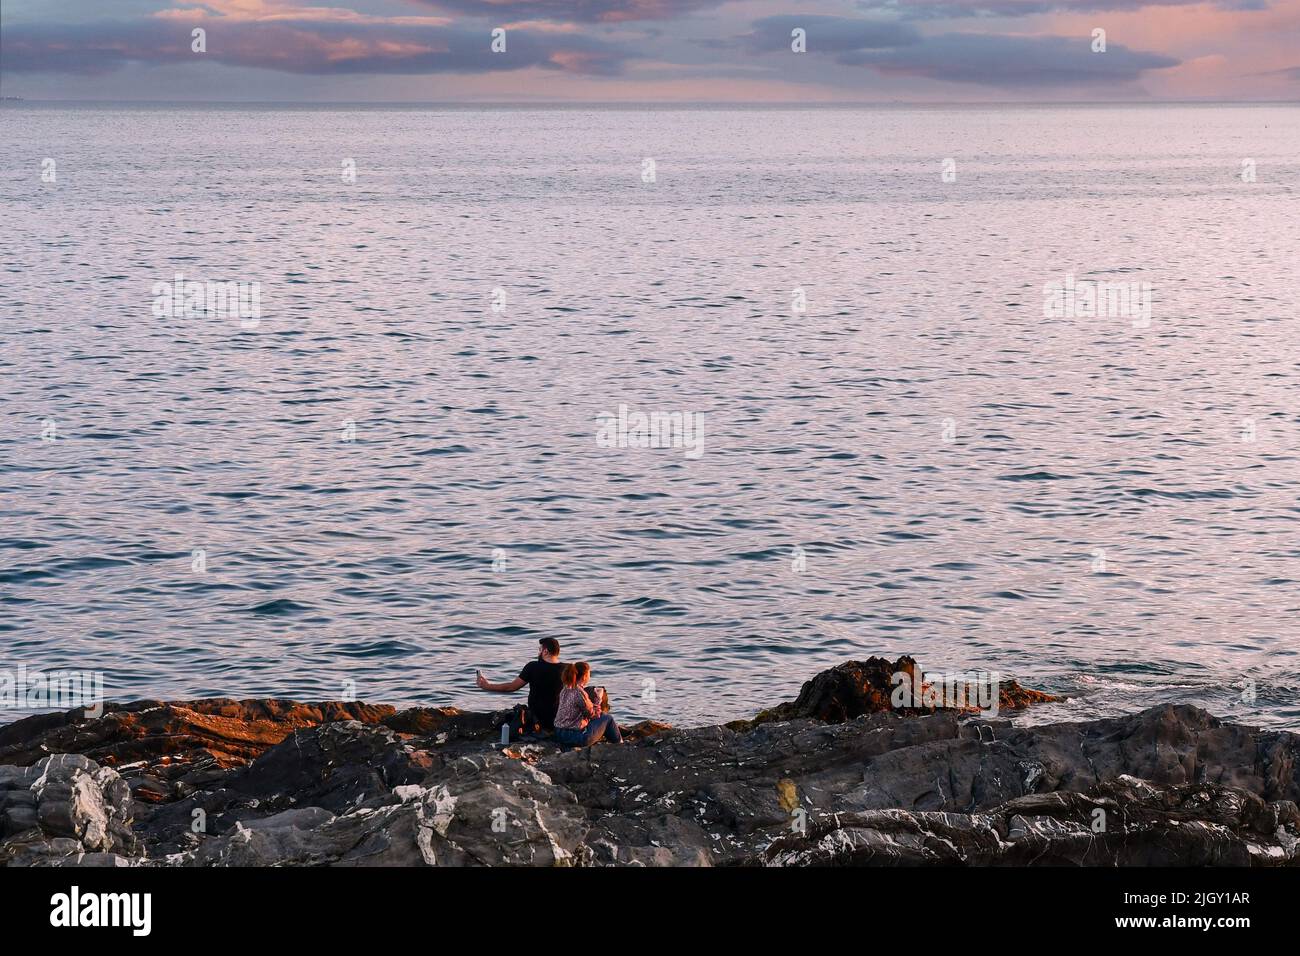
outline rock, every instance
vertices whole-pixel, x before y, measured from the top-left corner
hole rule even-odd
[[[13,865],[302,866],[890,865],[961,864],[996,865],[1288,865],[1300,862],[1300,736],[1224,723],[1194,706],[1166,705],[1118,718],[1027,727],[956,708],[887,706],[891,674],[915,662],[874,659],[842,665],[812,679],[794,702],[731,725],[677,730],[649,721],[628,730],[628,745],[567,749],[545,740],[498,744],[503,712],[476,714],[445,707],[395,710],[364,705],[300,705],[289,702],[211,702],[215,709],[247,714],[252,728],[207,728],[201,746],[172,748],[148,728],[206,725],[206,702],[150,705],[149,713],[121,708],[102,717],[107,730],[73,714],[6,731],[10,753],[24,755],[50,743],[82,742],[117,759],[146,752],[126,777],[81,755],[45,756],[31,766],[0,766],[0,859]]]
[[[431,708],[409,708],[383,719],[384,725],[400,733],[430,736],[442,733],[473,739],[499,739],[501,724],[512,722],[512,712],[508,710],[486,713],[465,712],[451,707]]]
[[[914,659],[905,656],[892,663],[882,658],[870,658],[865,661],[850,661],[822,672],[804,684],[797,698],[789,707],[787,719],[794,717],[810,717],[822,721],[838,723],[866,714],[885,712],[892,709],[891,698],[895,686],[891,675],[906,672],[914,682],[919,678],[917,665]]]
[[[81,859],[87,854],[133,852],[138,842],[132,829],[133,803],[128,785],[115,771],[76,754],[55,754],[18,773],[6,772],[0,780],[0,862]]]
[[[813,822],[806,835],[782,837],[765,849],[757,862],[767,865],[872,865],[1221,866],[1278,865],[1300,862],[1292,835],[1300,821],[1293,802],[1268,804],[1249,792],[1217,786],[1187,785],[1158,788],[1128,776],[1098,787],[1092,795],[1059,792],[1021,797],[982,813],[869,811]]]
[[[740,729],[771,720],[786,720],[803,717],[831,723],[839,723],[863,715],[897,710],[911,714],[932,713],[939,710],[977,711],[974,694],[962,699],[966,706],[924,705],[924,689],[930,686],[924,682],[917,663],[912,657],[904,656],[893,662],[875,656],[864,661],[849,661],[822,672],[804,684],[796,700],[762,712],[752,721],[737,721],[727,726]],[[1001,679],[998,685],[998,710],[1019,710],[1034,703],[1055,702],[1062,698],[1023,687],[1015,680]],[[908,675],[907,686],[916,688],[916,706],[895,707],[893,701],[899,673]]]
[[[363,801],[370,796],[391,791],[392,787],[419,779],[424,773],[410,762],[411,751],[402,747],[398,734],[382,725],[368,725],[350,720],[297,731],[282,744],[272,748],[225,782],[230,789],[256,798],[264,805],[279,806],[288,799],[337,812]]]
[[[673,729],[671,725],[666,723],[652,720],[643,720],[630,727],[620,726],[620,731],[625,741],[634,741],[644,740],[667,733]]]
[[[580,857],[587,821],[572,795],[554,786],[524,762],[489,753],[480,761],[456,761],[443,781],[435,785],[400,785],[383,798],[343,815],[289,811],[235,827],[233,831],[165,861],[172,864],[208,866],[289,865],[384,866],[431,865],[569,865]]]
[[[281,700],[234,700],[221,698],[167,703],[145,700],[122,704],[105,704],[102,717],[90,718],[82,707],[60,714],[37,714],[0,727],[0,764],[28,767],[50,754],[75,753],[120,770],[127,776],[150,774],[161,782],[182,779],[188,772],[245,765],[297,729],[342,720],[376,723],[395,714],[395,708],[354,702],[301,703]]]

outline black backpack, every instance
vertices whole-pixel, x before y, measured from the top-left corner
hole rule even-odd
[[[526,705],[520,704],[515,706],[511,712],[510,731],[510,741],[515,742],[530,737],[544,736],[548,733],[542,728],[535,716]]]

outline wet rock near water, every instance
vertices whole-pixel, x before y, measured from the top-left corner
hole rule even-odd
[[[875,657],[862,661],[848,661],[820,673],[804,684],[796,700],[762,712],[752,721],[740,721],[727,725],[737,729],[772,720],[786,720],[803,717],[834,723],[842,722],[866,714],[894,711],[909,714],[933,713],[942,710],[977,711],[981,690],[989,692],[986,708],[991,711],[995,692],[997,711],[1017,711],[1035,703],[1058,702],[1063,698],[1025,688],[1014,680],[979,680],[977,675],[967,675],[969,681],[947,686],[927,681],[915,659],[905,655],[894,662]],[[895,705],[896,698],[905,702]]]
[[[375,722],[394,716],[394,707],[342,702],[309,704],[282,700],[251,700],[208,699],[167,703],[149,700],[104,705],[102,717],[91,717],[83,707],[62,713],[36,715],[0,727],[0,765],[28,766],[50,754],[75,753],[126,773],[138,800],[160,802],[173,798],[179,790],[196,788],[221,777],[227,769],[244,765],[298,729],[347,719]]]
[[[1194,707],[1169,705],[1118,718],[1030,727],[953,708],[889,707],[888,675],[913,662],[876,659],[833,667],[807,683],[797,700],[731,725],[678,730],[649,722],[627,730],[632,743],[571,750],[544,739],[499,745],[499,729],[509,713],[280,701],[137,702],[114,707],[96,719],[77,711],[32,717],[0,729],[0,862],[11,865],[223,866],[252,865],[1018,865],[1295,865],[1300,851],[1300,736],[1227,724]],[[1014,685],[1025,704],[1048,697]]]

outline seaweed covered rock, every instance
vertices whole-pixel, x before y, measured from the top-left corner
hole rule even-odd
[[[989,675],[956,675],[949,683],[928,680],[913,657],[903,656],[894,662],[875,656],[862,661],[849,661],[819,673],[804,683],[796,700],[762,712],[751,722],[737,722],[731,726],[739,727],[766,721],[810,718],[829,723],[840,723],[863,715],[893,711],[914,715],[949,710],[971,713],[981,710],[1019,710],[1036,703],[1058,702],[1062,698],[1024,687],[1012,679],[998,678],[995,683]],[[996,693],[996,708],[991,708],[992,694]]]

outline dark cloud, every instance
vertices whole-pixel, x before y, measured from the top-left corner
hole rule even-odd
[[[790,51],[791,31],[798,26],[806,30],[807,56],[815,60],[820,53],[840,65],[869,67],[883,73],[1007,88],[1113,85],[1132,82],[1145,70],[1175,66],[1180,61],[1157,54],[1137,51],[1112,43],[1104,54],[1091,52],[1091,35],[1076,37],[1048,37],[963,33],[923,36],[908,22],[826,16],[781,15],[755,20],[752,32],[738,39],[739,45],[758,52]]]
[[[917,43],[921,37],[914,27],[899,22],[817,15],[780,15],[761,19],[753,22],[753,32],[742,38],[747,47],[756,51],[790,51],[792,40],[791,33],[796,27],[806,30],[807,52],[843,53],[860,50],[889,48]]]
[[[1180,61],[1163,55],[1132,50],[1112,42],[1104,53],[1091,52],[1091,37],[1031,37],[952,33],[928,37],[921,44],[882,51],[854,51],[840,55],[840,63],[870,67],[884,74],[920,76],[931,79],[1015,89],[1123,84],[1136,80],[1143,71],[1177,66]]]
[[[519,20],[544,20],[560,22],[605,22],[609,23],[675,19],[700,9],[718,6],[727,0],[416,0],[422,4],[442,10],[467,14],[501,23]]]
[[[629,54],[619,45],[579,35],[513,29],[508,31],[505,53],[492,53],[490,31],[409,24],[371,24],[285,21],[255,22],[214,19],[204,22],[148,20],[74,24],[18,24],[6,27],[0,37],[0,68],[9,73],[42,72],[101,75],[129,63],[160,64],[206,62],[315,75],[374,74],[481,73],[538,67],[585,74],[618,74]],[[198,25],[207,31],[207,53],[191,53],[191,30]]]

